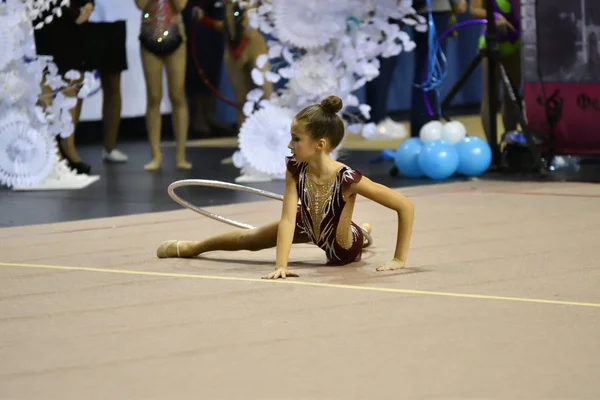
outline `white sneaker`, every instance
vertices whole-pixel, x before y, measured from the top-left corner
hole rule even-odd
[[[77,174],[76,171],[70,168],[65,159],[57,162],[54,168],[50,173],[40,184],[33,186],[13,186],[13,191],[29,191],[52,190],[69,190],[82,189],[97,181],[101,177],[82,174]]]
[[[128,161],[128,156],[123,153],[117,149],[113,149],[109,154],[104,148],[102,152],[102,157],[105,162],[114,163],[124,163]]]

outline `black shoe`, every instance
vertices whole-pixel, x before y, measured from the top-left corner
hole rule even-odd
[[[82,161],[78,162],[72,162],[71,160],[67,159],[66,159],[68,164],[70,168],[74,169],[78,174],[85,174],[89,175],[91,170],[91,166],[87,164]]]
[[[91,171],[91,166],[83,161],[75,162],[69,159],[66,155],[63,149],[61,143],[60,138],[61,137],[57,136],[57,140],[58,148],[62,157],[66,160],[70,168],[74,170],[79,174],[85,174],[89,175]]]

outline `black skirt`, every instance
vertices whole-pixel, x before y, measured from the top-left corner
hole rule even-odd
[[[126,21],[120,20],[115,22],[92,22],[85,24],[89,39],[88,54],[89,63],[101,73],[118,73],[128,69],[126,46]]]
[[[38,55],[51,55],[61,74],[73,69],[81,72],[97,70],[102,73],[116,73],[127,69],[126,40],[126,21],[106,22],[91,22],[78,25],[65,21],[63,17],[35,31],[36,46]]]

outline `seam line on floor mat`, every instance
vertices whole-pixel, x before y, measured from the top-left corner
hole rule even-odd
[[[600,308],[600,303],[575,302],[554,300],[486,295],[443,292],[378,287],[321,283],[290,280],[267,280],[263,279],[219,276],[188,274],[127,270],[81,267],[18,263],[8,263],[0,262],[0,266],[13,267],[67,270],[74,271],[107,273],[128,275],[155,276],[212,280],[217,280],[251,282],[255,282],[275,284],[287,284],[303,286],[358,290],[366,291],[437,296],[491,300],[493,300],[547,304]]]

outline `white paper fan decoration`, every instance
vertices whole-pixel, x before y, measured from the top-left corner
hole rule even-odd
[[[20,21],[18,14],[12,14],[3,15],[0,11],[0,70],[4,69],[9,63],[18,58],[17,50],[20,32],[16,29]]]
[[[257,111],[244,121],[239,132],[239,145],[241,153],[251,167],[262,173],[274,176],[285,174],[286,167],[285,162],[285,155],[292,155],[287,147],[290,141],[290,128],[294,115],[292,111],[288,109],[275,106],[268,106]]]
[[[13,56],[16,51],[16,44],[14,39],[12,35],[6,34],[2,35],[0,32],[0,49],[3,49],[0,52],[0,70],[1,70],[7,67],[9,63],[13,61],[14,57]]]
[[[44,20],[37,23],[35,28],[40,29],[44,24],[48,24],[52,22],[54,16],[59,17],[63,14],[61,7],[69,6],[71,0],[6,0],[8,4],[20,2],[24,3],[26,11],[30,20],[35,20],[39,17],[46,11],[51,10],[52,12],[46,16]],[[13,7],[17,7],[13,5]]]
[[[29,93],[30,83],[26,81],[24,75],[19,74],[20,70],[15,69],[4,72],[0,72],[0,105],[4,104],[10,105],[19,101]]]
[[[273,2],[273,11],[276,33],[279,39],[294,46],[307,49],[315,48],[325,45],[333,38],[343,35],[346,29],[347,19],[352,16],[352,10],[360,3],[350,0],[346,1],[334,0],[307,0],[303,1],[293,0],[278,0]]]
[[[331,60],[329,55],[325,53],[318,53],[314,54],[307,54],[293,65],[293,75],[289,83],[292,90],[300,97],[320,98],[333,93],[337,93],[339,89],[339,71]]]
[[[26,115],[13,110],[0,118],[0,183],[9,186],[27,186],[39,184],[46,178],[57,162],[56,146],[52,136],[31,126]]]

